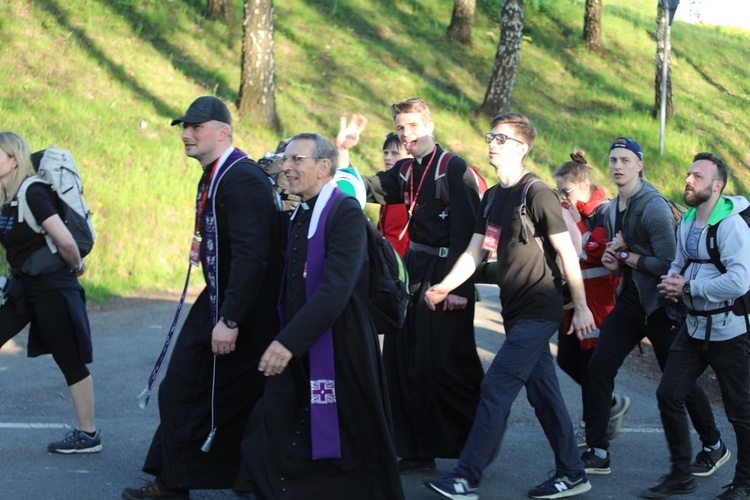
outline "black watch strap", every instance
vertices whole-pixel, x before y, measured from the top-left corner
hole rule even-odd
[[[238,323],[229,319],[225,317],[221,319],[227,327],[231,329],[239,328],[238,327]]]

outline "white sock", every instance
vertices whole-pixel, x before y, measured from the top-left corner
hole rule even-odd
[[[608,453],[607,452],[606,450],[601,449],[597,448],[593,448],[594,454],[599,458],[606,458]]]

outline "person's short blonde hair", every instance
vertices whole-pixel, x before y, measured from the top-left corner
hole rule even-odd
[[[12,172],[9,184],[6,190],[0,189],[0,205],[12,200],[25,179],[34,175],[34,171],[31,159],[29,148],[25,140],[19,135],[13,132],[3,130],[0,134],[0,148],[10,157],[16,159],[17,163],[17,168]]]
[[[432,118],[430,108],[424,99],[420,98],[411,98],[404,101],[392,104],[391,109],[393,119],[395,120],[398,114],[407,113],[414,113],[420,115],[425,125],[432,122]]]

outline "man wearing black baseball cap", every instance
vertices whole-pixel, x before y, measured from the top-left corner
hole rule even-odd
[[[190,106],[184,116],[173,120],[170,125],[174,126],[182,123],[195,124],[204,123],[210,121],[216,121],[231,125],[232,121],[231,115],[227,107],[222,101],[215,97],[211,96],[203,96],[196,99]]]
[[[588,474],[607,474],[611,472],[607,432],[610,416],[615,377],[626,356],[646,337],[651,342],[661,369],[665,368],[670,348],[679,328],[679,317],[672,318],[666,313],[667,302],[656,287],[669,269],[676,252],[674,218],[668,203],[651,183],[643,179],[643,150],[637,142],[627,137],[619,137],[610,145],[609,160],[610,173],[619,194],[610,202],[606,227],[608,243],[601,263],[614,274],[621,277],[615,307],[600,326],[599,339],[588,366],[588,392],[586,402],[586,439],[589,449],[583,453],[581,458]],[[697,384],[693,385],[686,399],[686,407],[704,446],[711,446],[719,441],[719,434],[707,396]]]
[[[243,152],[232,146],[232,118],[227,106],[216,97],[204,96],[194,101],[183,116],[172,121],[172,125],[182,124],[182,139],[186,155],[199,161],[204,171],[198,186],[193,244],[190,250],[190,265],[201,265],[207,285],[194,303],[175,343],[167,371],[159,389],[160,424],[155,433],[142,470],[156,478],[138,488],[127,488],[121,493],[124,500],[170,499],[188,499],[190,489],[227,489],[233,486],[240,464],[240,444],[250,412],[262,394],[266,377],[257,368],[264,350],[278,333],[278,319],[275,313],[282,268],[279,221],[272,189],[266,176]],[[174,331],[174,323],[142,398],[144,406]]]

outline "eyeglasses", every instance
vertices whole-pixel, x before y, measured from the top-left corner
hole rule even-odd
[[[292,161],[296,165],[300,164],[301,161],[308,158],[313,159],[322,159],[323,157],[318,156],[296,155],[282,155],[281,158],[283,164],[288,161]]]
[[[573,186],[569,188],[565,189],[559,188],[558,191],[563,195],[566,197],[569,197],[571,192],[575,189],[581,184],[579,183],[578,183]]]
[[[484,136],[486,143],[490,144],[494,141],[501,145],[506,143],[507,140],[512,140],[521,144],[525,144],[519,140],[502,133],[496,134],[488,133]]]

